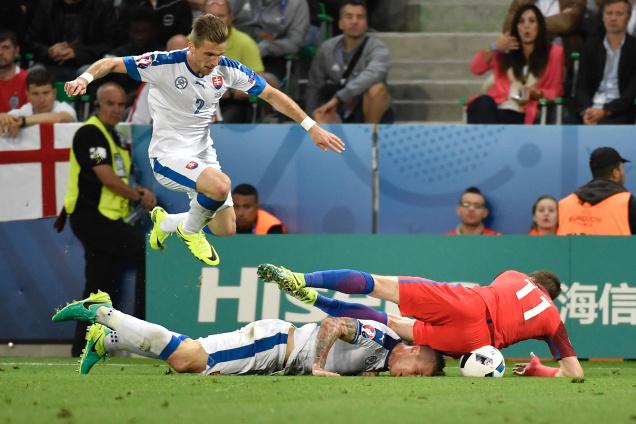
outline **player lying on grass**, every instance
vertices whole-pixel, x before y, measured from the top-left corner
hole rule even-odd
[[[489,286],[466,288],[459,284],[449,284],[418,277],[381,276],[353,270],[334,270],[309,273],[296,273],[285,268],[269,264],[263,264],[258,267],[258,276],[265,281],[277,283],[281,289],[307,304],[313,305],[332,316],[346,316],[361,319],[369,319],[386,324],[403,339],[419,345],[425,345],[451,356],[456,357],[485,345],[491,345],[500,349],[523,340],[534,339],[545,340],[560,368],[547,367],[541,364],[538,357],[532,355],[530,363],[518,364],[514,370],[515,374],[529,376],[583,377],[583,372],[556,307],[552,301],[560,292],[560,281],[556,275],[547,271],[538,271],[528,275],[515,271],[504,271]],[[351,294],[365,294],[397,303],[403,316],[414,316],[414,320],[376,310],[364,305],[345,302],[323,296],[311,287],[329,289]]]
[[[350,318],[327,318],[318,325],[314,323],[297,328],[288,322],[275,319],[255,321],[234,332],[212,335],[194,340],[184,335],[172,332],[161,326],[141,320],[114,309],[107,293],[99,291],[85,299],[73,302],[57,312],[53,317],[53,321],[73,320],[94,323],[87,332],[87,343],[80,360],[80,373],[85,374],[100,360],[112,352],[120,350],[164,360],[179,373],[224,374],[311,374],[321,376],[353,375],[388,371],[395,376],[422,376],[443,375],[444,361],[442,355],[425,346],[410,346],[402,343],[396,333],[384,325],[377,322]]]

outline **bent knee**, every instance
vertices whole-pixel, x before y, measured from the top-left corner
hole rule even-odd
[[[231,180],[226,174],[219,172],[207,174],[202,174],[197,182],[197,190],[208,197],[218,200],[222,200],[227,198],[231,189]]]
[[[389,96],[389,92],[387,87],[383,82],[379,82],[374,84],[365,91],[364,94],[365,97],[375,98],[382,97],[387,97]]]
[[[191,339],[187,339],[182,342],[174,353],[167,360],[168,364],[178,373],[199,373],[205,371],[207,364],[207,354],[199,342]]]

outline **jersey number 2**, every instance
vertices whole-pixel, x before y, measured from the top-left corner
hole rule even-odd
[[[205,101],[202,99],[196,99],[195,103],[196,107],[194,114],[196,114],[200,113],[201,110],[205,104]]]
[[[528,280],[524,280],[528,283],[524,287],[516,292],[516,297],[520,300],[527,296],[530,293],[535,290],[539,292],[541,301],[538,305],[524,312],[524,320],[528,320],[534,317],[550,307],[551,305],[549,301],[535,284]]]

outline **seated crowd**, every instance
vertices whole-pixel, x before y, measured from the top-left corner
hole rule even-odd
[[[139,55],[148,52],[187,48],[193,18],[204,13],[214,14],[224,19],[231,31],[225,56],[240,62],[261,75],[274,87],[285,87],[292,78],[291,67],[302,68],[301,61],[306,59],[311,71],[306,96],[296,92],[295,97],[321,122],[390,122],[392,118],[387,83],[389,52],[382,42],[368,33],[367,6],[365,1],[268,0],[40,0],[29,2],[22,0],[7,0],[7,12],[0,17],[0,113],[6,113],[27,103],[25,79],[27,71],[34,67],[45,67],[57,83],[71,80],[84,71],[88,65],[103,57]],[[241,92],[229,90],[222,99],[217,121],[232,123],[257,122],[258,102]],[[128,120],[135,123],[150,123],[144,104],[147,88],[142,84],[124,76],[114,75],[104,79],[99,83],[116,82],[126,90],[131,111]],[[337,26],[344,34],[322,41],[318,27],[318,3],[341,15]],[[338,57],[338,68],[329,66],[334,55]],[[92,84],[89,94],[93,96],[99,84]],[[311,64],[311,58],[319,46],[318,57]],[[274,123],[283,118],[276,114]],[[61,100],[64,93],[56,93]]]

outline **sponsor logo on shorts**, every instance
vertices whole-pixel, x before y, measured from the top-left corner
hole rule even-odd
[[[223,77],[221,76],[216,76],[212,77],[212,83],[214,88],[218,90],[218,89],[222,88],[223,84]]]
[[[198,163],[194,161],[190,161],[186,166],[187,169],[192,170],[198,167]]]
[[[182,76],[180,76],[175,79],[175,85],[178,89],[182,90],[186,88],[188,84],[188,82],[186,78]]]

